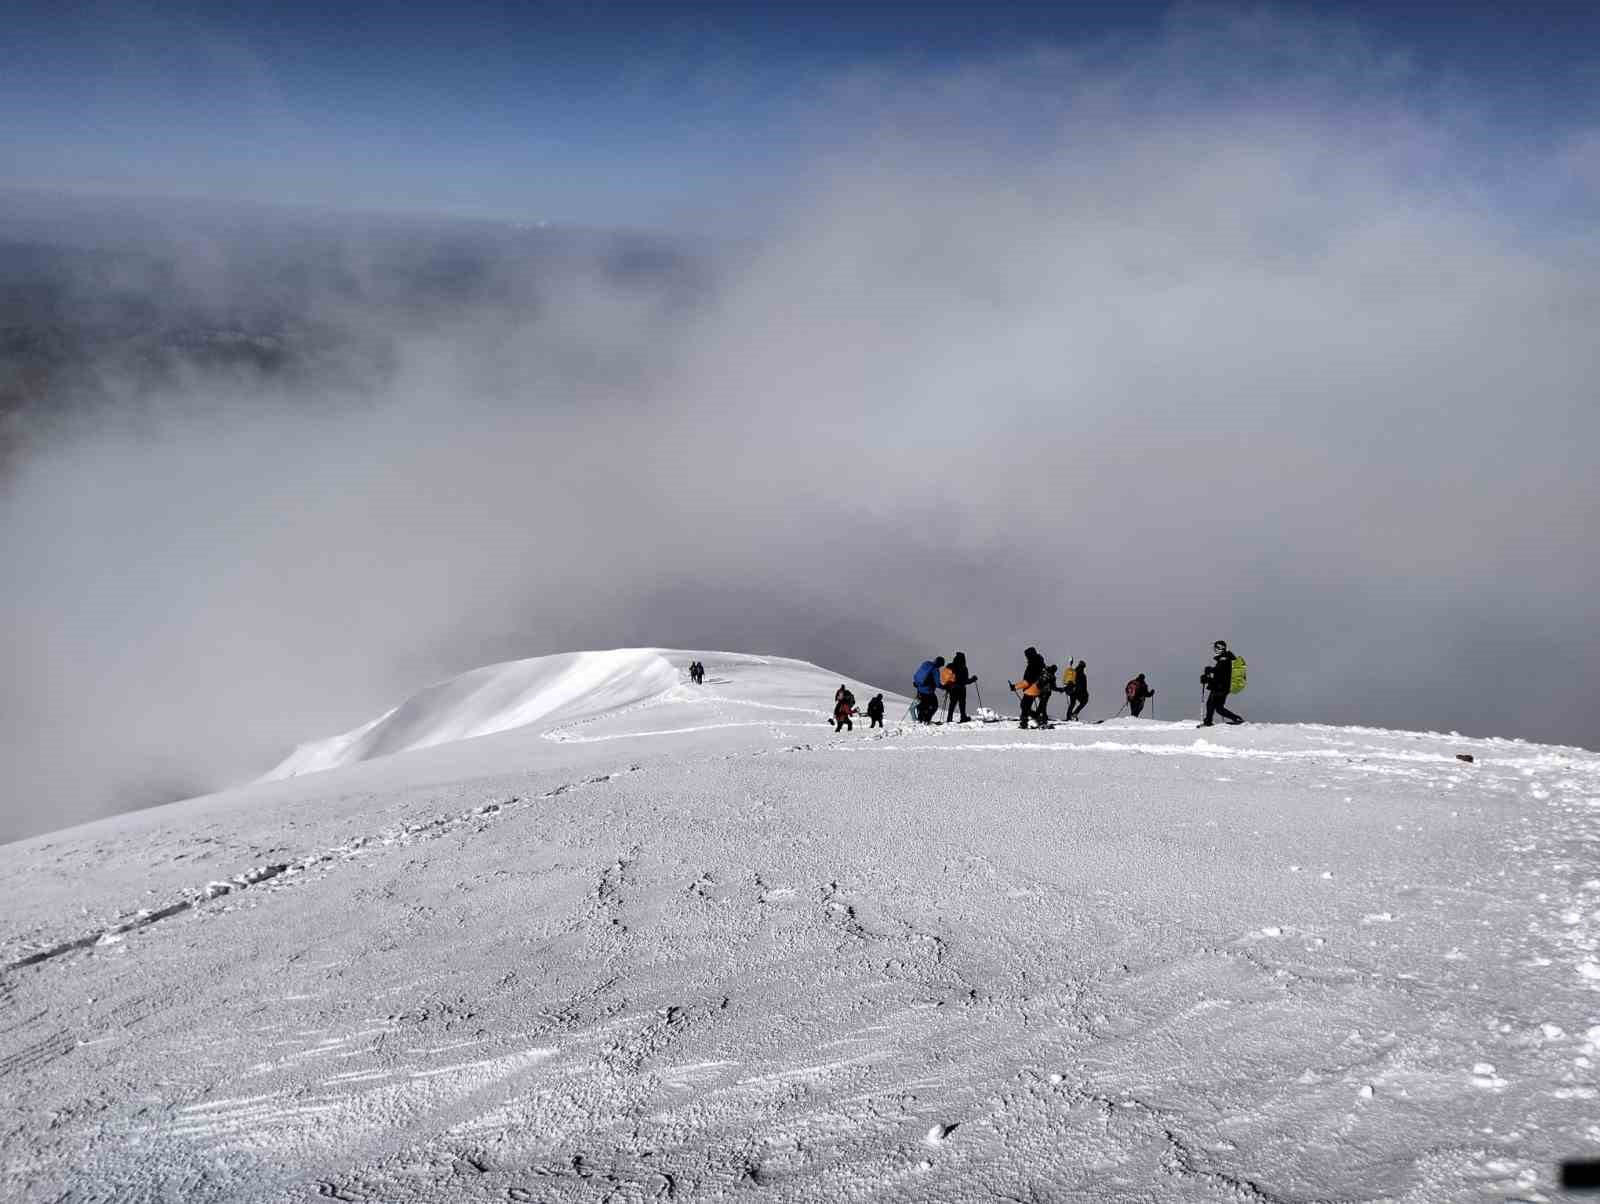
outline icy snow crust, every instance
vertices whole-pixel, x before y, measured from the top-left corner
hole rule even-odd
[[[26,1200],[976,1200],[1554,1200],[1556,1160],[1600,1150],[1600,757],[1582,750],[1365,729],[1265,725],[1197,732],[1186,722],[1121,721],[1023,734],[1014,727],[912,728],[892,697],[888,732],[833,734],[823,721],[840,678],[801,661],[706,654],[707,685],[686,684],[687,653],[630,651],[503,665],[434,688],[359,732],[296,754],[299,775],[0,847],[0,1198]]]

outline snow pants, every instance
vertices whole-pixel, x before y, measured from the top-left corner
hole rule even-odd
[[[1135,698],[1129,702],[1129,712],[1132,717],[1139,717],[1144,709],[1146,699],[1142,698]]]
[[[1072,695],[1066,716],[1067,720],[1079,719],[1082,711],[1086,706],[1088,699],[1087,693],[1080,695]]]
[[[959,707],[961,722],[967,722],[968,718],[966,706],[966,686],[951,686],[946,692],[947,701],[946,716],[946,722],[950,722]]]
[[[883,727],[882,715],[872,715],[870,718],[869,730],[872,728],[879,728]]]
[[[1243,722],[1242,718],[1231,711],[1225,705],[1229,692],[1212,690],[1207,696],[1204,721],[1205,725],[1213,725],[1214,716],[1220,715],[1224,719],[1233,723]]]
[[[916,715],[919,723],[930,723],[938,710],[938,701],[936,693],[918,694]]]
[[[1030,718],[1035,718],[1034,708],[1037,701],[1036,696],[1020,693],[1021,704],[1020,725],[1024,729],[1028,727]]]

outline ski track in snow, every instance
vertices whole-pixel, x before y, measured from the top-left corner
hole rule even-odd
[[[0,970],[14,971],[94,946],[116,943],[129,934],[214,900],[265,883],[279,881],[359,857],[366,849],[414,843],[419,840],[436,838],[469,824],[481,833],[494,816],[525,801],[514,796],[419,823],[408,823],[373,834],[355,837],[337,846],[290,861],[256,866],[225,880],[210,882],[161,907],[139,909],[99,929],[27,952],[1,965]],[[556,798],[572,789],[607,782],[615,775],[604,774],[561,785],[536,797],[542,800]]]
[[[997,741],[992,728],[831,732],[821,721],[837,677],[787,661],[707,657],[708,687],[670,689],[605,713],[480,746],[482,774],[429,787],[436,761],[415,761],[416,787],[392,788],[399,761],[278,787],[192,810],[177,830],[146,815],[2,848],[0,994],[0,1198],[59,1200],[633,1200],[767,1197],[802,1200],[1554,1200],[1553,1162],[1600,1148],[1600,865],[1600,756],[1509,742],[1335,728],[1253,726],[1198,741],[1186,726],[1135,722]],[[118,913],[162,858],[168,879],[190,862],[266,847],[279,827],[310,844]],[[65,911],[71,890],[98,922]]]

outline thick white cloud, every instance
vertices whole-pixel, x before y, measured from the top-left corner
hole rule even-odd
[[[1176,705],[1214,637],[1229,637],[1257,667],[1245,710],[1262,718],[1351,720],[1591,741],[1599,659],[1591,625],[1600,572],[1592,552],[1600,284],[1592,210],[1554,218],[1527,199],[1558,192],[1587,161],[1582,131],[1546,155],[1517,147],[1518,187],[1500,187],[1482,115],[1430,87],[1424,68],[1348,29],[1198,8],[1181,12],[1158,43],[1041,51],[941,75],[885,68],[833,82],[796,130],[790,187],[754,242],[719,255],[711,294],[692,307],[582,272],[547,293],[556,304],[473,315],[413,343],[400,382],[375,404],[241,406],[208,396],[130,427],[97,419],[33,455],[11,487],[0,537],[18,587],[6,591],[4,724],[16,780],[7,823],[36,827],[36,803],[64,822],[126,798],[214,786],[267,765],[293,741],[341,729],[432,677],[498,657],[621,643],[713,644],[807,655],[900,688],[919,655],[964,647],[991,691],[1016,671],[1023,644],[1089,660],[1098,700],[1143,669]]]

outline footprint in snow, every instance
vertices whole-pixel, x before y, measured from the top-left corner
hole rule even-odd
[[[928,1131],[925,1137],[925,1144],[936,1147],[943,1144],[959,1126],[959,1122],[945,1124],[941,1123],[933,1125]]]

